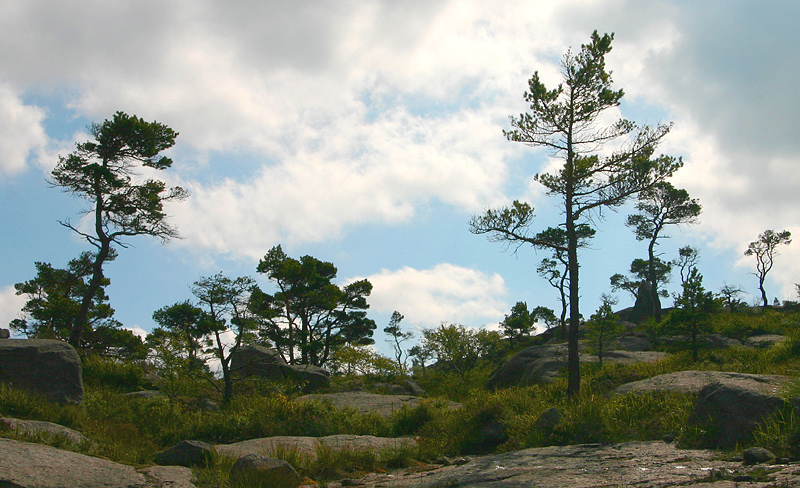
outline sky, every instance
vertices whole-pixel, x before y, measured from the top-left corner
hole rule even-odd
[[[558,204],[531,178],[555,164],[547,151],[507,141],[502,131],[510,128],[509,117],[527,110],[522,96],[535,70],[551,88],[558,83],[560,56],[588,41],[593,30],[615,34],[612,52],[605,58],[616,86],[627,94],[613,114],[646,124],[675,123],[658,152],[683,158],[684,166],[670,181],[699,200],[704,209],[697,224],[669,229],[658,249],[669,260],[686,244],[699,248],[705,287],[716,292],[724,285],[741,286],[749,303],[758,298],[755,260],[742,252],[766,228],[800,233],[796,208],[800,208],[800,99],[796,28],[800,4],[792,0],[758,2],[737,0],[678,1],[596,0],[528,1],[432,0],[417,1],[187,0],[98,1],[0,0],[0,218],[4,227],[0,268],[0,327],[17,317],[26,297],[15,295],[14,284],[33,278],[37,260],[61,267],[90,246],[57,222],[80,219],[86,203],[47,183],[55,163],[88,138],[86,127],[121,111],[166,124],[180,133],[169,155],[175,163],[159,177],[190,192],[189,199],[168,206],[169,219],[182,237],[163,245],[154,238],[135,237],[105,269],[111,303],[124,326],[140,332],[152,330],[155,309],[191,298],[190,284],[206,275],[251,276],[267,291],[271,283],[255,271],[259,259],[277,243],[291,257],[310,255],[337,265],[339,285],[366,277],[374,286],[369,314],[377,323],[376,346],[389,352],[382,330],[395,310],[406,316],[402,326],[416,332],[445,323],[495,327],[519,300],[560,310],[556,290],[536,274],[536,266],[548,253],[527,248],[510,249],[469,232],[469,217],[520,198],[536,208],[535,231],[560,223]],[[586,317],[595,311],[613,273],[626,272],[632,259],[646,257],[646,247],[624,223],[630,204],[597,220],[598,234],[589,248],[581,251],[581,311]],[[800,280],[800,244],[784,246],[765,284],[770,299],[796,299],[794,283]],[[619,291],[619,308],[632,305],[632,298]],[[679,292],[676,278],[667,291]]]

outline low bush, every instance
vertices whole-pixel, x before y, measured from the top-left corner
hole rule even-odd
[[[84,385],[93,387],[113,389],[120,392],[129,392],[141,389],[145,381],[145,372],[141,365],[135,363],[113,359],[94,354],[82,357],[83,377]]]

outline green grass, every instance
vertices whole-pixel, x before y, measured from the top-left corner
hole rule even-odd
[[[144,388],[144,375],[138,366],[95,358],[87,360],[85,401],[83,406],[58,405],[0,385],[0,416],[49,421],[76,429],[97,443],[93,454],[130,465],[150,464],[154,454],[183,440],[200,440],[215,444],[281,435],[324,436],[336,434],[365,434],[384,437],[413,436],[418,438],[418,447],[380,452],[321,450],[311,459],[294,450],[278,450],[270,455],[291,463],[303,477],[324,484],[333,479],[427,462],[449,455],[500,452],[551,445],[661,439],[670,434],[686,446],[697,445],[715,434],[699,427],[689,427],[687,419],[696,399],[693,395],[658,393],[616,396],[611,393],[621,384],[680,370],[717,370],[800,376],[800,313],[769,310],[714,318],[716,330],[729,332],[739,327],[750,333],[779,333],[789,336],[782,344],[768,349],[736,347],[719,351],[702,350],[699,362],[693,362],[688,351],[678,352],[663,361],[630,365],[582,364],[582,388],[579,396],[567,397],[564,378],[550,384],[488,392],[483,387],[494,365],[484,363],[463,377],[434,370],[416,381],[433,396],[416,407],[404,407],[387,419],[375,414],[364,415],[351,408],[337,409],[327,402],[292,402],[298,391],[282,385],[272,386],[257,382],[243,383],[232,401],[215,412],[200,410],[195,406],[200,398],[220,399],[207,380],[167,376],[162,387],[165,396],[137,400],[118,393]],[[756,430],[753,441],[786,458],[800,451],[800,425],[790,401],[800,395],[800,379],[783,390],[788,406]],[[228,476],[233,460],[216,456],[209,467],[195,470],[199,487],[245,487]],[[0,436],[45,443],[84,452],[87,446],[68,446],[60,439],[21,435],[0,427]],[[535,425],[540,415],[554,406],[562,416],[558,423],[542,430]],[[488,438],[483,428],[488,425],[502,426],[502,438]],[[464,408],[453,410],[446,406],[442,399],[460,401]]]

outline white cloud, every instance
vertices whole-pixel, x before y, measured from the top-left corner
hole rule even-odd
[[[442,263],[431,268],[422,270],[406,267],[396,270],[383,270],[376,274],[366,277],[374,286],[369,301],[372,309],[378,312],[389,313],[396,310],[405,316],[407,323],[428,327],[435,327],[442,322],[459,323],[466,325],[481,325],[488,322],[501,321],[508,307],[502,298],[506,292],[505,282],[499,274],[487,275],[480,271],[447,263]]]
[[[509,127],[505,117],[526,109],[520,96],[532,71],[537,70],[549,86],[558,81],[558,60],[568,45],[577,50],[593,29],[617,34],[608,62],[618,84],[628,95],[622,109],[645,111],[653,107],[677,123],[663,150],[684,157],[687,166],[674,178],[705,206],[697,232],[720,247],[742,249],[764,229],[795,229],[800,175],[798,167],[800,94],[795,87],[800,60],[793,52],[800,3],[789,1],[732,4],[718,0],[682,4],[625,0],[517,1],[502,5],[463,0],[345,2],[243,1],[228,5],[208,0],[182,0],[78,4],[30,0],[6,2],[0,25],[0,57],[4,59],[0,95],[0,174],[20,172],[33,153],[45,168],[56,160],[42,128],[45,111],[24,103],[12,86],[53,99],[64,97],[77,116],[99,121],[120,110],[163,122],[179,131],[174,180],[193,190],[193,198],[170,209],[187,245],[257,257],[276,242],[315,242],[336,237],[361,223],[406,222],[426,203],[436,200],[472,211],[502,202],[508,179],[520,176],[506,165],[531,164],[518,146],[504,141],[499,130]],[[785,251],[787,274],[775,273],[785,288],[800,269],[800,260],[790,258],[793,247]],[[202,169],[225,178],[197,180]],[[193,166],[187,154],[203,162]]]
[[[416,207],[434,198],[475,212],[498,199],[506,175],[501,156],[510,149],[489,118],[482,117],[480,112],[466,111],[439,120],[416,117],[399,107],[371,124],[361,120],[347,120],[323,130],[306,146],[316,148],[313,152],[302,151],[273,166],[267,166],[251,179],[243,182],[227,179],[219,183],[205,185],[191,182],[181,183],[191,191],[192,197],[170,209],[186,244],[218,251],[240,253],[256,259],[272,245],[281,242],[316,242],[337,237],[347,227],[363,223],[408,221],[414,214]]]
[[[0,83],[0,171],[12,175],[21,171],[26,167],[27,160],[30,154],[42,149],[48,141],[42,123],[45,116],[42,109],[24,103],[10,85]]]
[[[21,310],[27,299],[25,295],[16,295],[16,289],[12,286],[7,286],[0,289],[0,328],[8,328],[8,325],[11,321],[20,317]]]

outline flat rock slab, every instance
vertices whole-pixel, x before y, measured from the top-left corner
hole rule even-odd
[[[295,400],[299,402],[314,401],[326,401],[331,403],[334,407],[341,408],[350,407],[355,409],[360,413],[364,414],[369,413],[376,413],[382,416],[387,417],[402,409],[404,405],[414,408],[426,399],[408,395],[386,395],[363,392],[339,392],[341,393],[319,394],[313,394],[301,396]],[[459,408],[462,406],[455,402],[446,402],[452,408]]]
[[[659,441],[626,443],[611,446],[593,445],[559,446],[531,449],[471,459],[466,465],[439,467],[425,471],[409,469],[388,474],[371,474],[354,482],[366,488],[385,487],[438,488],[448,487],[471,488],[565,488],[651,487],[666,488],[679,486],[729,488],[736,486],[733,481],[722,481],[720,485],[710,484],[712,470],[718,470],[731,478],[736,474],[745,474],[749,468],[744,468],[741,463],[717,460],[718,452],[703,450],[679,450],[673,445]],[[781,466],[774,477],[800,483],[800,466]],[[750,488],[765,488],[769,483],[747,483]],[[796,483],[776,486],[798,486]]]
[[[157,467],[145,468],[139,471],[132,467],[107,460],[55,448],[49,446],[0,438],[0,487],[22,488],[195,488],[189,468],[171,467]]]
[[[32,435],[39,435],[59,437],[77,445],[91,441],[82,434],[74,430],[55,423],[32,420],[24,420],[7,417],[0,417],[0,424],[5,424],[10,428],[20,433]]]
[[[745,343],[746,345],[758,347],[769,347],[777,345],[781,343],[787,339],[787,337],[783,335],[771,334],[764,334],[762,335],[752,336],[747,339]]]
[[[106,460],[42,445],[0,438],[0,486],[43,488],[144,488],[148,486],[145,476],[133,468]]]
[[[636,351],[612,350],[605,353],[603,361],[607,363],[616,364],[652,363],[666,359],[669,355],[669,353],[658,351]],[[591,362],[595,362],[596,358],[592,357]]]
[[[622,395],[634,392],[641,393],[659,391],[673,392],[691,394],[697,394],[706,386],[713,383],[718,383],[726,385],[736,385],[749,390],[764,394],[776,395],[786,383],[797,378],[777,375],[761,375],[713,371],[682,371],[655,376],[651,378],[625,384],[617,387],[614,393],[618,395]]]
[[[331,450],[367,450],[376,452],[381,450],[415,446],[416,442],[409,438],[385,438],[366,435],[333,435],[319,438],[300,436],[280,436],[248,440],[231,444],[214,446],[217,453],[237,459],[250,454],[265,456],[270,456],[278,450],[295,450],[299,453],[311,459],[315,459],[318,449],[327,448]]]

